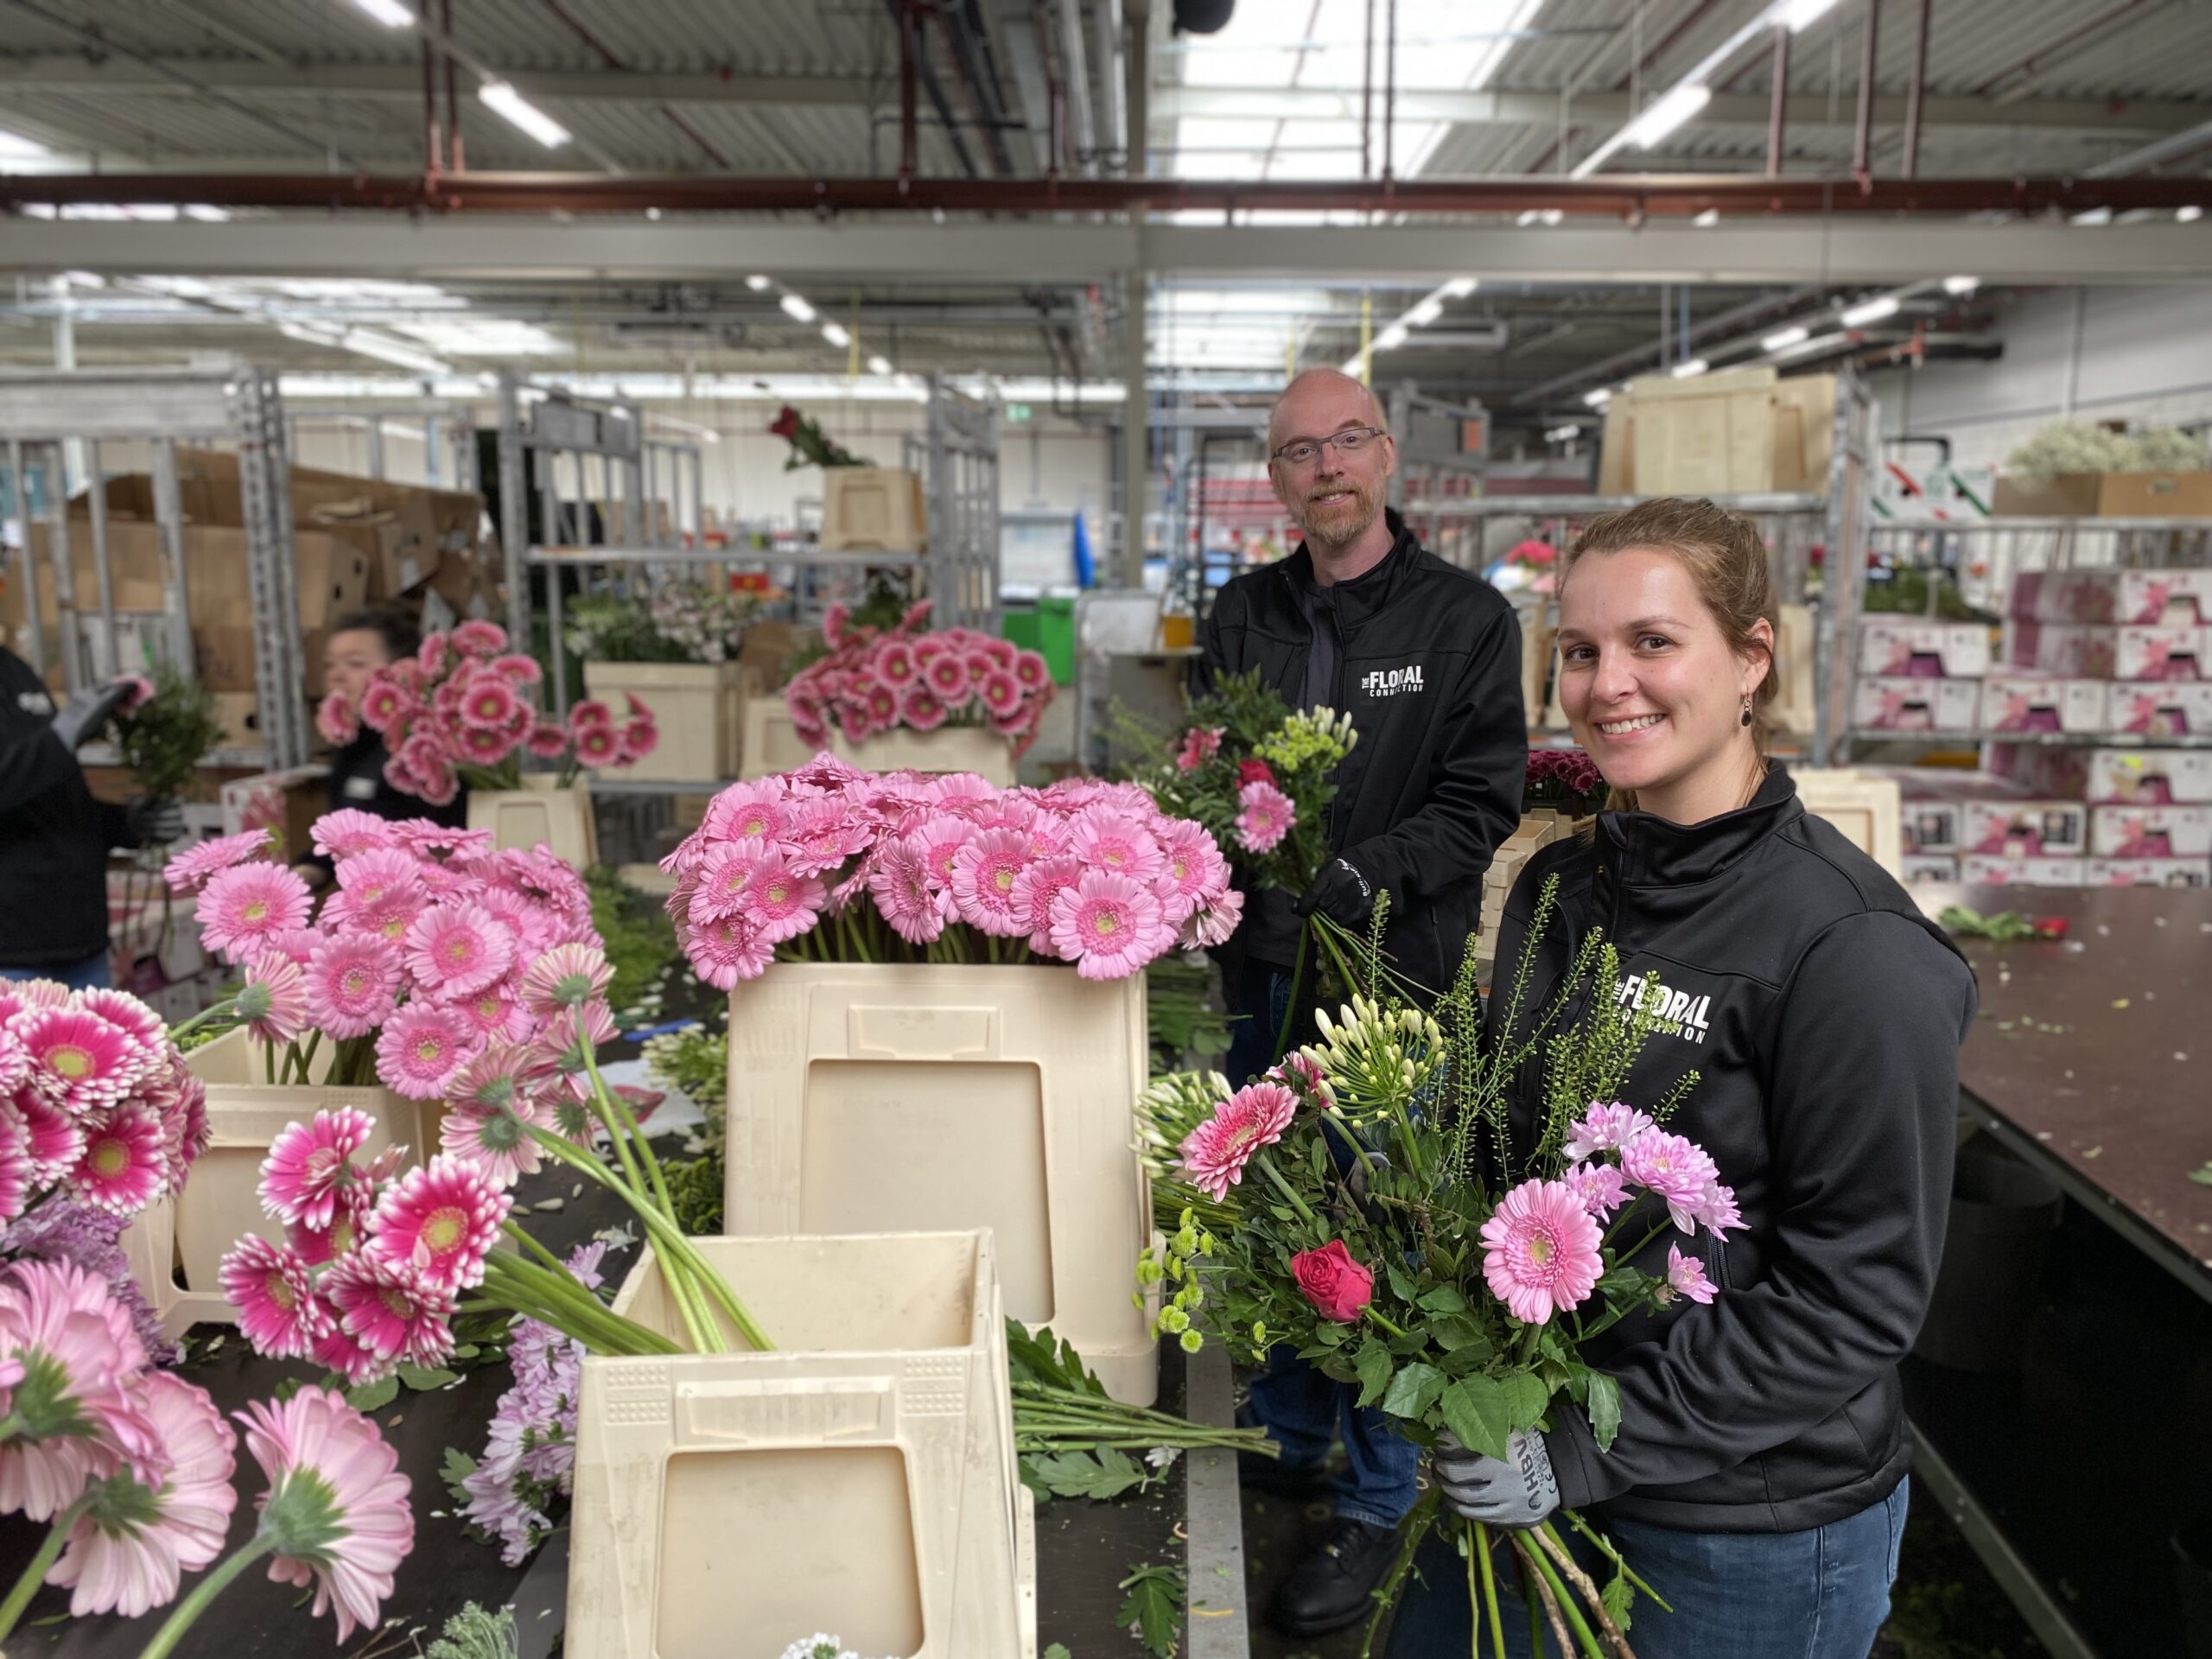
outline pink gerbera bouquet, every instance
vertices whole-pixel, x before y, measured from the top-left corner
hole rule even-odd
[[[632,695],[622,714],[594,699],[578,702],[564,722],[547,717],[536,705],[541,666],[528,654],[509,652],[506,632],[495,624],[478,619],[425,638],[416,655],[377,670],[357,707],[334,692],[317,709],[317,728],[332,743],[349,742],[363,726],[381,734],[388,754],[385,775],[393,787],[438,805],[450,803],[461,785],[497,791],[520,788],[521,754],[561,762],[560,781],[565,787],[582,768],[629,766],[657,747],[658,733],[649,707]]]
[[[1584,1351],[1612,1325],[1635,1315],[1673,1319],[1721,1294],[1707,1271],[1726,1234],[1743,1225],[1733,1194],[1705,1151],[1665,1127],[1695,1074],[1639,1107],[1618,1099],[1666,1001],[1655,992],[1623,1001],[1620,966],[1611,945],[1590,940],[1548,1007],[1526,1009],[1528,968],[1497,989],[1505,1005],[1485,1036],[1471,963],[1432,1013],[1397,995],[1380,962],[1381,913],[1367,942],[1341,936],[1358,988],[1336,1014],[1317,1014],[1319,1038],[1257,1082],[1233,1092],[1221,1077],[1186,1073],[1155,1080],[1142,1103],[1166,1249],[1141,1258],[1138,1279],[1164,1292],[1157,1329],[1194,1351],[1211,1337],[1256,1363],[1281,1351],[1302,1354],[1424,1448],[1446,1437],[1503,1459],[1510,1439],[1573,1402],[1608,1450],[1622,1421],[1619,1387]],[[1602,1595],[1570,1560],[1551,1525],[1509,1537],[1522,1569],[1581,1629],[1619,1623],[1635,1580],[1627,1567]],[[1499,1621],[1490,1536],[1443,1507],[1431,1489],[1409,1516],[1400,1567],[1382,1592],[1385,1605],[1430,1527],[1461,1529],[1484,1652],[1491,1652]],[[1541,939],[1554,906],[1548,887],[1528,935]],[[1560,1652],[1595,1649],[1560,1632]]]
[[[1069,779],[1044,789],[999,788],[972,774],[866,773],[824,753],[799,771],[733,785],[715,798],[701,826],[662,863],[678,882],[667,904],[681,944],[701,977],[722,990],[783,959],[894,962],[1072,963],[1084,978],[1125,978],[1170,950],[1219,943],[1232,931],[1242,908],[1219,849],[1199,824],[1164,816],[1145,791],[1132,785]]]
[[[818,747],[828,742],[833,728],[852,744],[898,727],[926,732],[945,726],[985,726],[1012,741],[1017,757],[1030,747],[1055,688],[1045,658],[1004,639],[959,627],[922,632],[932,602],[925,599],[910,607],[898,622],[882,629],[855,621],[841,607],[832,607],[823,623],[826,653],[797,673],[784,690],[786,704],[800,741]]]

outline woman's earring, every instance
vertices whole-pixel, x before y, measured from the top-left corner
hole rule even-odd
[[[1740,723],[1743,727],[1749,728],[1753,722],[1753,701],[1751,696],[1745,695],[1742,699]]]

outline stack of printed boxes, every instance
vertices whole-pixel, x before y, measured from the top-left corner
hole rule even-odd
[[[1902,617],[1871,616],[1860,623],[1859,675],[1854,690],[1852,725],[1860,731],[1963,734],[1976,732],[1982,706],[1982,679],[1991,664],[1991,629],[1985,624],[1929,622]]]

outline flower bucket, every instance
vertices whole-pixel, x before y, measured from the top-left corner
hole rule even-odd
[[[195,1323],[235,1324],[236,1314],[216,1279],[220,1258],[249,1232],[283,1243],[283,1230],[264,1211],[257,1192],[260,1166],[270,1146],[288,1124],[309,1119],[316,1111],[351,1107],[369,1116],[376,1125],[360,1155],[368,1159],[394,1143],[409,1146],[412,1162],[436,1141],[440,1104],[410,1101],[381,1087],[270,1086],[264,1082],[264,1050],[241,1028],[190,1052],[187,1065],[206,1084],[211,1141],[176,1198],[153,1205],[135,1217],[119,1241],[132,1273],[169,1337],[175,1338]],[[327,1071],[328,1054],[317,1057]]]
[[[789,772],[802,766],[813,758],[814,749],[799,740],[781,694],[747,696],[743,704],[743,723],[738,777],[747,779]]]
[[[972,1232],[836,1237],[703,1238],[694,1241],[778,1344],[777,1351],[585,1359],[578,1421],[565,1645],[573,1659],[776,1659],[795,1638],[830,1628],[861,1652],[944,1659],[1035,1654],[1031,1497],[1018,1481],[1001,1306],[989,1236]],[[681,1341],[682,1328],[650,1249],[618,1292],[614,1309]]]
[[[582,666],[588,694],[620,709],[626,709],[626,696],[632,694],[651,709],[660,735],[656,749],[632,763],[626,776],[641,782],[722,783],[738,777],[744,728],[741,668],[735,661],[715,664],[614,663],[588,661]]]
[[[1968,1147],[1957,1156],[1944,1251],[1926,1318],[1913,1350],[1919,1357],[1949,1369],[1986,1373],[2016,1370],[2021,1363],[2050,1234],[2061,1219],[2064,1201],[2060,1188],[2045,1175],[2012,1158]]]
[[[944,726],[928,732],[900,728],[880,733],[855,745],[833,728],[829,740],[830,750],[855,766],[880,773],[906,769],[925,773],[973,772],[1003,788],[1017,781],[1012,741],[981,726]]]
[[[1133,1263],[1151,1236],[1149,1184],[1135,1148],[1135,1103],[1147,1074],[1145,979],[1084,981],[1071,967],[779,963],[731,993],[725,1228],[739,1236],[990,1227],[1008,1315],[1065,1337],[1117,1401],[1149,1406],[1157,1393],[1157,1350],[1148,1311],[1132,1305]]]
[[[590,798],[586,780],[581,777],[567,788],[559,787],[553,774],[526,774],[518,791],[471,791],[468,798],[468,828],[490,830],[499,849],[531,849],[543,842],[556,856],[579,870],[597,862],[597,841]]]

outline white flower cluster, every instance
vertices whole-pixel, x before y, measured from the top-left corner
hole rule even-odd
[[[834,1635],[817,1633],[793,1643],[784,1650],[781,1659],[863,1659],[861,1655],[843,1646],[841,1637]]]

